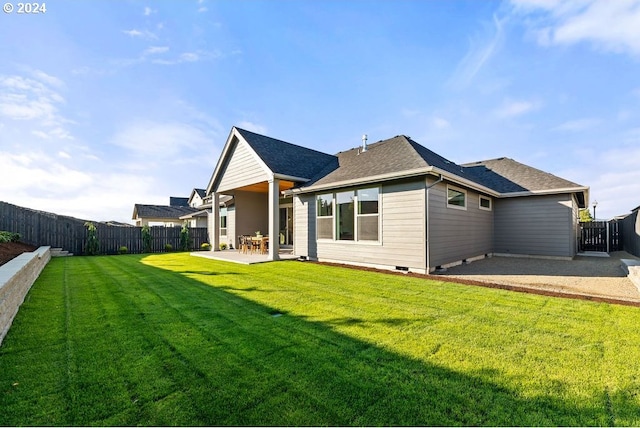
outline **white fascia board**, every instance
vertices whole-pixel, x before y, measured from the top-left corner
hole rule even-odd
[[[215,168],[210,179],[206,189],[205,195],[208,196],[213,192],[213,186],[214,182],[219,174],[225,159],[226,159],[230,150],[232,141],[234,136],[238,137],[238,134],[235,127],[232,127],[224,147],[219,158]]]
[[[587,197],[589,192],[589,187],[575,187],[571,188],[562,188],[542,190],[536,190],[516,192],[505,193],[501,194],[501,198],[507,198],[527,196],[544,195],[560,194],[569,193],[579,193],[584,192]]]
[[[354,186],[389,180],[394,179],[406,178],[428,174],[433,171],[433,167],[426,167],[406,171],[384,174],[373,176],[364,177],[356,179],[347,180],[320,185],[314,185],[307,187],[291,189],[284,192],[286,194],[299,194],[315,192],[324,190]]]
[[[273,178],[281,180],[297,182],[306,182],[310,180],[309,178],[299,177],[282,174],[277,173],[273,173]]]

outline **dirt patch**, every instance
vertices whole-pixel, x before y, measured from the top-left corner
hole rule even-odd
[[[31,245],[19,242],[10,242],[8,243],[0,243],[0,265],[4,264],[21,254],[25,252],[30,252],[35,251],[38,247]]]

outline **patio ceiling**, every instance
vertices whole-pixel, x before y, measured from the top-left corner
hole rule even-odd
[[[241,187],[233,190],[238,190],[259,193],[269,193],[269,183],[266,181],[257,183]],[[291,181],[281,180],[279,182],[279,191],[281,192],[290,189],[294,187],[295,183]],[[225,192],[225,194],[230,194],[233,192]]]

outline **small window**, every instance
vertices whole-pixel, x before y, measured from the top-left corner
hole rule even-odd
[[[466,191],[459,189],[451,187],[447,187],[447,206],[452,208],[461,209],[466,209]]]
[[[227,209],[226,207],[222,207],[221,209],[220,207],[220,236],[227,236]]]
[[[480,195],[479,202],[479,207],[481,210],[485,210],[490,211],[492,208],[491,199],[481,196]]]

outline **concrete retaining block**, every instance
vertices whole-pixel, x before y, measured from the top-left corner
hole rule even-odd
[[[22,254],[0,267],[0,345],[6,335],[19,308],[31,287],[51,258],[50,247],[39,247],[36,251]]]
[[[627,276],[634,284],[640,292],[640,260],[630,259],[621,259],[623,269],[627,275]]]

